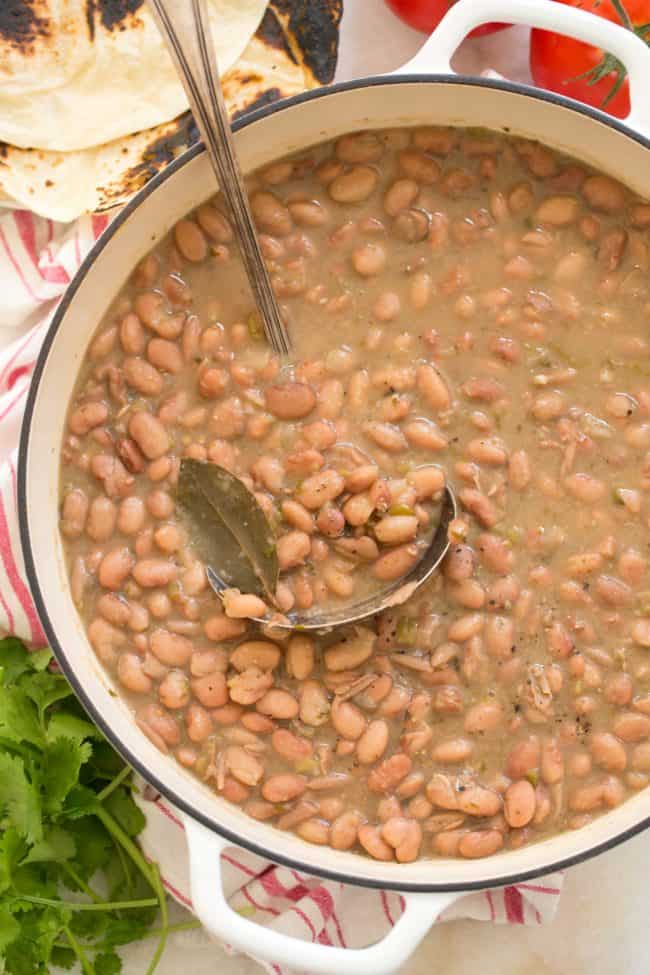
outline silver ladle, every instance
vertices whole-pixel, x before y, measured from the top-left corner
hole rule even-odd
[[[403,604],[430,578],[440,565],[450,547],[448,532],[450,522],[457,516],[456,498],[452,490],[447,486],[443,494],[440,520],[424,553],[414,567],[405,575],[363,600],[324,612],[276,614],[269,618],[253,617],[255,621],[265,626],[280,630],[309,631],[327,631],[335,627],[358,622],[380,612]],[[210,566],[206,567],[206,574],[212,588],[220,597],[229,586]]]
[[[273,351],[281,357],[288,355],[291,345],[289,336],[276,301],[257,236],[241,169],[235,153],[230,124],[223,98],[205,0],[148,0],[153,16],[169,50],[184,88],[196,123],[206,148],[220,188],[229,206],[245,269],[267,340]]]
[[[186,93],[196,123],[206,148],[220,188],[229,206],[249,282],[268,342],[275,353],[283,357],[289,353],[291,345],[286,327],[279,310],[260,248],[241,170],[235,153],[230,124],[223,99],[205,0],[148,0],[158,27],[167,45]],[[440,521],[421,559],[406,575],[358,603],[344,606],[338,610],[280,616],[255,620],[261,624],[287,630],[320,631],[359,621],[391,607],[402,604],[434,573],[449,549],[448,526],[457,513],[456,498],[448,486],[443,497]],[[229,585],[209,565],[206,571],[211,588],[220,596]]]

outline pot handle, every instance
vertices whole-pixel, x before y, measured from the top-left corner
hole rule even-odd
[[[650,83],[650,52],[643,40],[627,29],[575,7],[546,0],[460,0],[453,5],[415,57],[397,70],[395,74],[418,73],[454,74],[449,62],[462,41],[475,27],[494,21],[535,27],[563,34],[601,48],[611,53],[625,65],[629,77],[631,112],[624,121],[629,126],[650,137],[650,101],[647,97],[647,90]]]
[[[236,912],[228,904],[223,893],[221,871],[221,852],[234,845],[188,816],[184,816],[189,853],[191,892],[193,909],[208,932],[229,945],[258,959],[319,975],[388,975],[398,969],[416,948],[443,909],[464,895],[458,892],[414,894],[404,894],[405,910],[390,932],[381,941],[363,949],[349,949],[329,946],[297,939],[251,921]]]

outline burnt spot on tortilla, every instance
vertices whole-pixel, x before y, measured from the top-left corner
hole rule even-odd
[[[250,112],[263,107],[281,99],[284,95],[278,87],[268,89],[243,108],[233,113],[232,118],[234,120],[240,118]]]
[[[273,0],[266,9],[264,15],[256,33],[256,37],[269,47],[281,51],[295,64],[299,63],[286,37],[282,26],[273,7],[275,1]]]
[[[90,41],[94,40],[97,23],[101,24],[104,29],[109,32],[121,31],[139,26],[141,22],[136,15],[139,9],[143,6],[144,0],[85,0],[85,15]]]
[[[99,17],[104,28],[109,31],[125,30],[127,27],[134,26],[133,21],[138,10],[143,6],[144,0],[95,0],[95,4]]]
[[[94,40],[95,33],[94,12],[94,0],[86,0],[85,15],[86,22],[90,41]]]
[[[43,0],[0,0],[0,37],[5,40],[10,48],[14,48],[24,54],[32,50],[36,41],[40,38],[48,37],[50,32],[50,23]]]
[[[343,0],[321,0],[317,3],[301,3],[294,0],[272,0],[270,4],[283,28],[288,46],[290,46],[295,60],[309,69],[318,83],[326,84],[332,81],[336,67],[338,51],[339,26],[343,10]]]
[[[86,20],[90,41],[94,40],[96,32],[96,23],[99,22],[106,31],[111,32],[122,31],[140,26],[141,22],[136,15],[145,0],[85,0],[85,10]]]
[[[155,175],[163,170],[181,152],[190,147],[199,141],[199,133],[191,113],[187,112],[164,126],[164,133],[157,136],[142,150],[140,161],[123,173],[120,179],[101,187],[99,201],[95,211],[100,212],[122,203],[143,186]],[[125,146],[124,152],[128,151]]]

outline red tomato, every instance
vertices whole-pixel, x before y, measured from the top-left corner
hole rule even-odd
[[[405,22],[412,27],[428,34],[432,32],[456,0],[385,0],[390,9]],[[488,23],[479,27],[472,31],[470,36],[479,36],[501,30],[510,25],[498,23]]]
[[[531,37],[530,60],[531,72],[536,85],[560,93],[601,109],[616,117],[626,117],[630,111],[629,88],[625,70],[621,63],[601,49],[551,32],[534,29]],[[635,31],[647,44],[650,40],[650,0],[556,0],[568,5],[580,8]]]

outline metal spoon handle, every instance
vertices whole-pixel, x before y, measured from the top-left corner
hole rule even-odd
[[[278,308],[258,241],[241,170],[235,153],[229,121],[223,99],[205,0],[149,0],[154,18],[166,42],[183,84],[197,125],[209,155],[221,189],[228,201],[239,239],[245,269],[269,344],[278,355],[287,355],[290,349],[289,337]]]

